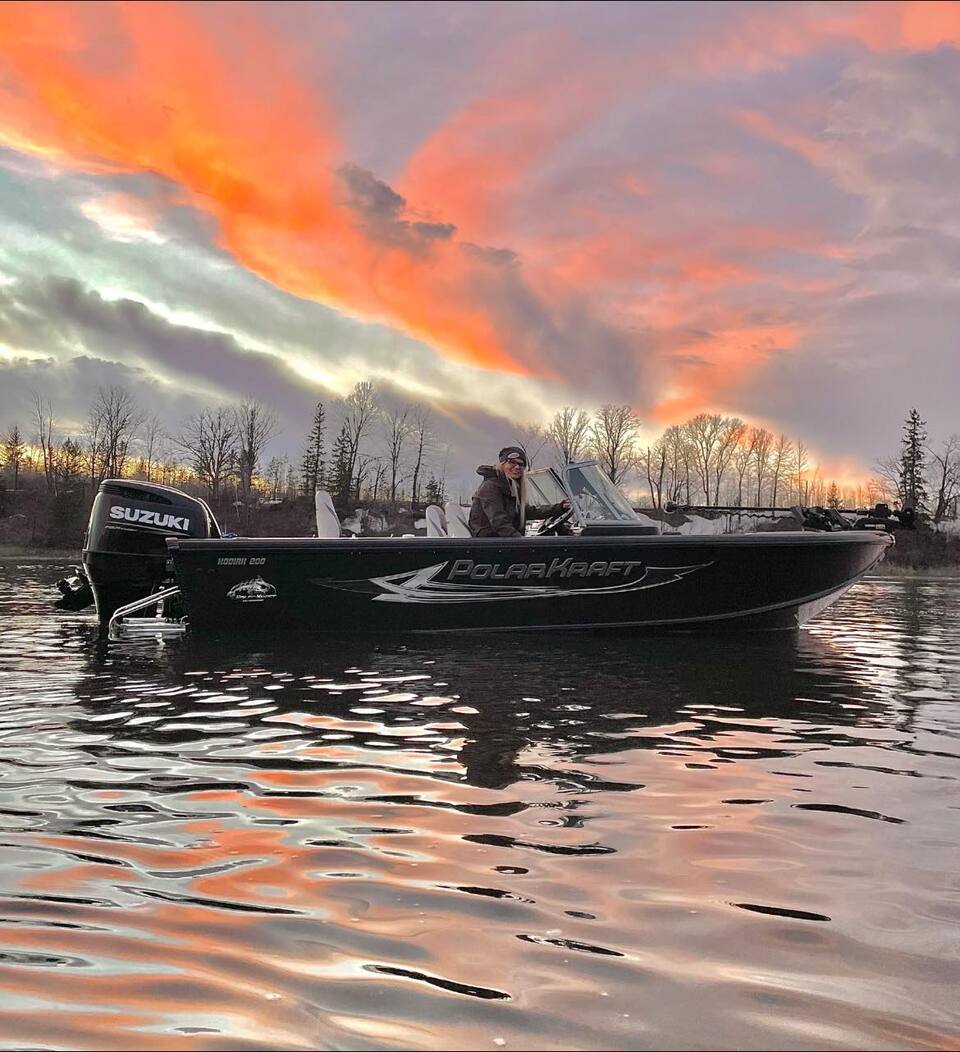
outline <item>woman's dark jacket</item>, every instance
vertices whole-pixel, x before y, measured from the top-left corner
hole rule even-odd
[[[476,470],[484,479],[474,496],[469,518],[470,533],[475,537],[511,537],[522,536],[519,506],[514,497],[509,479],[494,467],[483,465]],[[545,507],[526,506],[526,520],[547,518],[564,511],[564,504]]]

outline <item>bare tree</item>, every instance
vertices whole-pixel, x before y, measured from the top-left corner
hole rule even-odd
[[[444,444],[442,451],[442,458],[440,461],[437,477],[439,489],[439,496],[445,499],[446,489],[446,484],[451,448],[449,444]]]
[[[935,494],[935,506],[933,521],[936,525],[943,520],[951,506],[955,504],[960,493],[960,434],[951,434],[939,451],[927,447],[932,460],[931,480]]]
[[[105,424],[98,400],[90,406],[82,433],[82,440],[86,463],[86,470],[91,489],[95,489],[107,474],[106,457]]]
[[[414,432],[414,424],[409,405],[383,413],[383,422],[387,451],[385,470],[388,466],[390,479],[389,496],[390,501],[396,501],[397,486],[402,479],[402,467],[404,446]]]
[[[691,455],[689,443],[684,428],[680,425],[672,425],[666,429],[662,438],[666,451],[667,465],[665,489],[665,500],[670,503],[680,503],[686,489],[686,502],[690,503],[690,461]]]
[[[56,476],[54,468],[55,455],[54,444],[55,421],[51,404],[49,399],[42,399],[38,393],[34,392],[33,397],[33,409],[36,434],[41,450],[43,468],[47,492],[52,494],[56,494]]]
[[[265,476],[270,488],[270,500],[276,500],[285,494],[286,483],[290,469],[288,458],[273,456],[265,469]]]
[[[360,501],[361,491],[370,477],[372,480],[367,488],[367,498],[373,500],[378,500],[379,489],[385,477],[385,465],[381,457],[360,451],[357,456],[355,472],[354,491],[355,499]]]
[[[750,437],[752,429],[745,427],[739,439],[733,454],[732,461],[737,480],[737,494],[736,503],[738,507],[744,507],[744,481],[750,470],[754,455]]]
[[[755,428],[750,429],[750,444],[756,475],[756,495],[755,506],[761,506],[763,485],[765,480],[769,465],[773,440],[773,436],[766,428]]]
[[[810,498],[813,506],[820,507],[824,505],[826,498],[826,487],[824,481],[819,473],[819,465],[815,467],[813,476],[810,487]]]
[[[796,445],[796,450],[794,460],[794,467],[796,483],[797,502],[802,506],[807,505],[807,486],[804,476],[807,469],[809,449],[802,440],[798,439]]]
[[[227,407],[220,407],[214,410],[205,409],[187,421],[176,438],[178,445],[186,451],[192,467],[197,476],[209,489],[211,498],[216,501],[219,497],[221,486],[231,473],[235,460],[237,439],[234,415]]]
[[[414,450],[414,463],[411,480],[411,500],[416,503],[419,497],[419,488],[423,467],[424,458],[429,449],[431,438],[430,426],[431,422],[429,408],[419,405],[414,407],[412,419],[412,431]]]
[[[142,414],[130,393],[121,387],[112,384],[109,388],[99,388],[91,413],[99,419],[101,427],[104,477],[121,478],[128,459],[130,445],[142,421]]]
[[[727,417],[722,420],[721,427],[717,437],[713,463],[714,491],[715,502],[719,504],[722,481],[731,462],[747,429],[742,420],[734,417]]]
[[[254,477],[257,471],[260,459],[267,444],[277,431],[278,423],[276,411],[265,407],[257,401],[249,400],[243,402],[233,410],[233,427],[236,437],[236,459],[241,498],[245,503],[249,503]]]
[[[372,480],[370,484],[371,499],[375,501],[381,499],[381,491],[386,489],[386,480],[389,467],[388,462],[382,457],[374,457],[372,464]]]
[[[560,464],[564,466],[568,463],[583,459],[587,452],[590,435],[590,417],[584,410],[571,407],[565,407],[555,414],[547,430]]]
[[[639,421],[630,405],[606,404],[598,410],[591,426],[591,447],[602,468],[615,485],[621,481],[634,463],[634,447]]]
[[[770,472],[772,493],[771,498],[771,505],[776,507],[779,486],[781,479],[786,476],[790,469],[793,450],[792,443],[785,434],[781,433],[773,450],[770,462]]]
[[[513,424],[513,431],[516,441],[526,454],[528,466],[534,466],[536,459],[541,453],[549,440],[549,431],[540,424],[532,423],[525,424]],[[438,484],[442,484],[443,480],[438,480]]]
[[[718,414],[701,413],[691,419],[685,426],[693,453],[694,462],[704,495],[704,503],[709,507],[711,502],[711,470],[715,456],[715,449],[722,427],[722,417]]]
[[[143,471],[146,481],[152,481],[155,464],[162,456],[162,447],[166,438],[166,433],[158,416],[154,414],[144,418],[141,427],[141,431],[143,443]]]
[[[640,455],[640,461],[648,486],[652,507],[659,510],[662,506],[664,482],[667,466],[668,445],[662,437],[652,445],[646,446]]]
[[[876,477],[871,481],[875,490],[882,492],[884,502],[893,502],[899,499],[900,480],[899,476],[900,466],[898,458],[894,457],[884,457],[875,462]]]
[[[358,468],[362,445],[370,433],[379,414],[373,385],[370,381],[357,382],[353,390],[345,401],[345,413],[342,433],[345,443],[345,457],[346,477],[355,494],[358,500],[362,480]]]

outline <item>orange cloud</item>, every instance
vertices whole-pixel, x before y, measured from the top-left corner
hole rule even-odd
[[[742,17],[711,40],[700,40],[696,48],[697,68],[705,71],[735,68],[751,70],[778,68],[787,61],[798,59],[828,48],[858,46],[874,52],[901,50],[927,50],[943,44],[960,44],[960,4],[954,0],[882,0],[882,2],[755,5],[746,8]]]
[[[206,11],[175,3],[118,5],[0,4],[0,58],[7,73],[0,93],[4,114],[0,140],[17,149],[89,171],[148,171],[164,176],[182,187],[187,199],[216,217],[223,245],[245,265],[286,290],[331,304],[349,314],[392,322],[454,356],[481,366],[520,373],[527,371],[508,350],[508,336],[473,297],[476,266],[452,245],[431,244],[417,255],[369,237],[346,204],[336,170],[343,153],[332,112],[290,74],[291,56],[245,6],[231,8],[231,25],[205,25]],[[234,76],[233,62],[242,64],[243,76]]]
[[[577,40],[557,29],[543,28],[536,33],[502,41],[492,72],[494,79],[491,89],[451,115],[415,152],[398,182],[401,191],[413,201],[426,201],[457,223],[467,237],[483,240],[497,239],[506,233],[514,239],[524,222],[511,209],[516,193],[537,166],[569,140],[631,83],[630,66],[623,54],[592,53]]]
[[[726,393],[736,388],[753,372],[762,367],[771,353],[795,348],[807,329],[799,323],[773,319],[766,323],[751,322],[745,315],[730,310],[725,317],[716,318],[715,329],[704,335],[677,339],[669,354],[680,366],[672,390],[652,407],[650,415],[653,420],[664,426],[685,421],[698,412],[728,410],[725,400]]]
[[[771,280],[760,256],[774,250],[843,252],[802,231],[696,222],[659,232],[643,230],[637,217],[571,214],[565,235],[531,232],[536,219],[519,212],[531,184],[599,113],[670,79],[688,81],[776,66],[824,48],[927,48],[960,41],[960,3],[912,3],[750,6],[735,10],[724,30],[711,18],[691,29],[679,21],[671,47],[645,49],[635,38],[589,44],[558,22],[524,37],[505,38],[496,62],[483,67],[485,91],[450,116],[414,152],[399,184],[415,209],[426,208],[459,227],[459,236],[422,237],[413,245],[382,234],[352,204],[338,169],[347,157],[327,92],[297,79],[306,62],[295,40],[277,38],[251,5],[221,5],[26,3],[0,4],[0,142],[58,163],[93,172],[151,172],[163,177],[217,221],[220,243],[246,267],[294,294],[323,301],[353,316],[392,323],[456,359],[505,372],[551,375],[546,351],[568,304],[581,300],[622,327],[629,322],[666,329],[662,345],[715,366],[684,366],[680,391],[659,406],[705,404],[775,348],[794,346],[799,329],[792,323],[756,324],[744,313],[696,310],[698,298],[715,302],[723,291]],[[813,137],[779,126],[763,113],[742,111],[742,125],[822,165],[824,146]],[[465,240],[498,244],[501,235],[524,250],[523,269],[494,265],[465,250]],[[661,187],[648,172],[619,172],[610,176],[621,191],[640,197],[655,211]],[[705,150],[701,170],[731,180],[741,176],[738,157]],[[312,9],[339,40],[344,10],[331,5]],[[678,334],[684,327],[713,333],[702,345]],[[410,230],[414,212],[395,215],[396,229]],[[315,52],[309,57],[311,82],[324,75]],[[540,311],[524,332],[520,315]]]

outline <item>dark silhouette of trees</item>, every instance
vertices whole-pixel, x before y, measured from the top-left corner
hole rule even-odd
[[[7,467],[12,469],[12,476],[14,500],[18,487],[20,474],[26,452],[26,443],[23,438],[18,424],[14,423],[10,428],[3,441],[3,448],[4,462]]]
[[[431,416],[429,408],[422,406],[416,406],[413,412],[412,431],[414,451],[414,461],[411,480],[411,498],[413,502],[417,502],[419,497],[419,485],[425,456],[428,451],[431,439]]]
[[[385,472],[389,469],[389,499],[395,502],[398,484],[402,481],[402,471],[404,447],[415,431],[415,425],[411,415],[412,411],[408,405],[384,413],[383,419],[387,456],[383,467]]]
[[[176,439],[179,446],[186,452],[190,465],[200,481],[208,488],[212,500],[219,500],[221,486],[234,470],[237,447],[237,437],[234,414],[229,408],[222,406],[215,409],[205,409],[186,421]]]
[[[940,523],[951,509],[955,511],[960,489],[960,435],[952,433],[939,450],[928,449],[932,460],[931,467],[932,481],[935,492],[935,506],[933,514],[933,523]]]
[[[899,497],[903,508],[911,508],[918,512],[927,508],[927,496],[925,476],[926,462],[925,450],[927,439],[926,425],[914,407],[909,412],[902,429],[901,450],[897,473]]]
[[[604,471],[614,484],[618,484],[635,462],[634,450],[636,433],[639,427],[639,420],[630,405],[606,404],[597,411],[591,426],[591,449]]]
[[[325,473],[325,448],[326,412],[323,402],[318,401],[314,413],[313,421],[307,439],[306,448],[301,463],[301,487],[304,494],[312,502],[318,489],[322,487]]]
[[[275,410],[267,408],[257,401],[249,400],[243,402],[233,410],[233,425],[235,433],[235,460],[240,490],[241,498],[245,504],[249,504],[253,486],[253,480],[258,469],[261,457],[269,441],[277,433],[278,419]]]
[[[35,392],[33,396],[33,410],[35,426],[35,435],[41,449],[43,471],[48,494],[56,494],[56,480],[54,468],[55,451],[54,446],[54,434],[55,424],[51,402]]]
[[[584,410],[571,407],[565,407],[556,413],[547,429],[548,435],[553,445],[558,462],[562,465],[585,458],[590,436],[590,417]]]

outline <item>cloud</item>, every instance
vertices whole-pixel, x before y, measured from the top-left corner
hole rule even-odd
[[[651,5],[432,5],[428,18],[420,7],[242,5],[229,11],[217,5],[6,5],[0,9],[1,200],[6,221],[0,268],[20,281],[3,317],[10,340],[41,355],[98,354],[202,390],[258,385],[289,406],[365,374],[451,409],[540,416],[567,402],[627,401],[658,422],[704,409],[801,419],[823,426],[818,407],[782,406],[775,385],[806,365],[831,381],[860,355],[855,304],[897,302],[909,320],[916,315],[900,294],[938,284],[924,308],[950,311],[960,232],[957,226],[960,6],[953,4],[748,4],[667,6]],[[906,330],[867,327],[874,357],[895,356]],[[867,368],[865,402],[886,403],[893,373]],[[916,319],[925,336],[936,364],[940,335]]]
[[[537,335],[556,331],[548,304],[535,309],[534,297],[519,274],[487,281],[484,260],[452,243],[453,226],[416,217],[412,223],[399,217],[403,198],[383,183],[355,167],[338,165],[335,120],[285,67],[283,43],[267,34],[247,9],[227,36],[246,55],[245,76],[238,84],[211,29],[188,8],[136,4],[118,9],[98,7],[23,9],[4,49],[10,87],[4,94],[10,115],[2,134],[16,148],[92,171],[154,171],[180,186],[195,207],[208,211],[218,224],[220,244],[246,266],[287,291],[326,302],[349,313],[396,324],[410,334],[472,364],[522,374],[544,368],[557,349],[541,346]],[[107,87],[87,58],[105,33],[116,40],[121,54]],[[500,284],[507,299],[506,319],[500,318],[491,292]],[[347,201],[341,200],[337,170],[348,187]],[[531,324],[519,335],[508,327],[528,319]],[[479,286],[485,290],[478,304],[473,294]],[[81,111],[71,100],[84,98]]]
[[[62,362],[78,355],[109,361],[172,386],[186,384],[186,390],[215,399],[236,400],[254,396],[282,408],[305,403],[307,396],[303,386],[280,358],[251,351],[229,335],[173,324],[150,311],[144,304],[128,298],[110,301],[74,280],[47,276],[30,283],[17,282],[0,289],[0,339],[10,347],[45,351],[53,361]]]
[[[377,241],[402,248],[413,254],[435,240],[450,240],[456,232],[454,224],[411,221],[403,217],[407,207],[406,200],[385,183],[378,179],[370,172],[354,164],[341,165],[338,173],[345,184],[348,192],[347,203],[360,219],[366,231]]]

